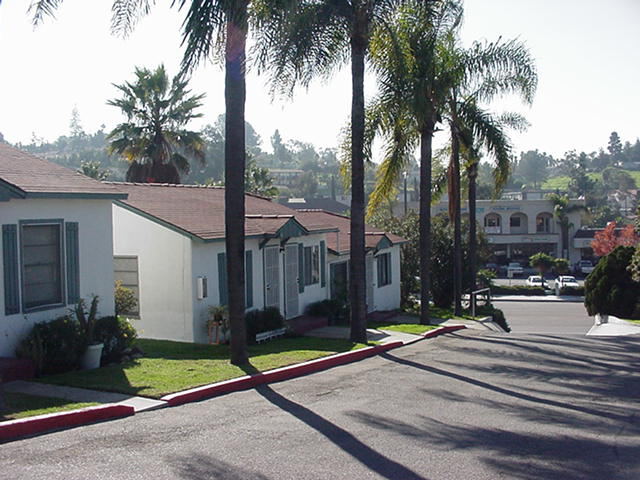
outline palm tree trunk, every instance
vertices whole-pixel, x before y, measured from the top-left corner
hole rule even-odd
[[[356,9],[353,35],[351,39],[352,83],[352,105],[351,118],[352,138],[351,153],[352,163],[351,167],[352,179],[351,190],[352,190],[350,230],[350,259],[351,263],[350,276],[350,298],[351,322],[350,339],[355,342],[366,342],[366,296],[365,231],[364,225],[365,211],[364,178],[364,137],[365,121],[364,78],[365,56],[367,40],[366,14],[363,7]]]
[[[450,204],[449,209],[453,217],[454,229],[454,270],[453,274],[454,278],[454,314],[459,317],[462,313],[461,301],[462,291],[462,262],[461,229],[461,214],[460,173],[460,162],[459,155],[460,147],[458,135],[454,126],[452,124],[451,148],[451,175],[449,189],[450,194],[449,197]]]
[[[430,278],[431,264],[431,200],[432,178],[432,140],[434,125],[432,124],[421,130],[420,141],[420,187],[419,208],[420,242],[420,276],[421,280],[420,287],[421,314],[420,319],[420,324],[430,324],[430,318],[429,307],[431,282]]]
[[[227,20],[227,29],[225,68],[225,105],[226,109],[225,130],[225,215],[229,318],[231,338],[231,363],[238,365],[247,363],[246,329],[244,317],[245,305],[244,285],[245,201],[244,197],[245,169],[245,101],[246,97],[245,74],[245,53],[247,30],[234,20]],[[245,8],[245,15],[235,18],[246,18],[246,4],[242,2],[240,9]]]
[[[469,184],[468,197],[469,219],[469,246],[468,257],[470,277],[470,286],[472,291],[476,289],[477,261],[477,252],[476,197],[476,186],[478,170],[478,166],[477,162],[473,161],[470,166],[468,172]]]

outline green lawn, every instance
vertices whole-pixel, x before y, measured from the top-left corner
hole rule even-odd
[[[121,365],[105,367],[96,370],[78,371],[40,378],[41,382],[158,398],[167,394],[203,385],[238,377],[259,371],[265,371],[330,355],[341,352],[364,348],[365,344],[355,344],[347,340],[304,337],[278,339],[249,347],[250,364],[240,367],[232,365],[229,361],[229,350],[227,345],[208,345],[144,339],[138,339],[135,344],[146,354],[143,358]]]
[[[37,415],[53,413],[77,409],[97,405],[96,403],[72,403],[68,400],[56,398],[36,396],[18,393],[5,392],[5,398],[7,405],[7,410],[4,414],[4,416],[0,415],[0,421],[5,420],[18,419]]]
[[[640,320],[632,319],[622,319],[624,320],[632,323],[639,324],[640,324]]]
[[[417,323],[404,323],[382,322],[368,322],[366,327],[381,330],[395,331],[399,332],[417,335],[421,335],[428,331],[439,327],[439,325],[424,325]]]

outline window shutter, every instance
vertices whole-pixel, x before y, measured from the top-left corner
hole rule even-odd
[[[326,283],[326,258],[325,245],[325,241],[320,241],[320,261],[321,283],[321,287],[325,287]]]
[[[227,269],[226,254],[224,253],[218,253],[218,264],[219,298],[219,305],[227,305],[228,301]]]
[[[380,287],[384,285],[383,280],[383,259],[384,255],[380,255],[376,257],[377,271],[377,286]]]
[[[299,256],[298,263],[298,283],[299,293],[304,293],[305,283],[304,252],[304,246],[300,243],[298,246],[298,252]]]
[[[67,288],[67,304],[74,304],[78,302],[80,298],[80,294],[79,249],[79,231],[77,222],[66,222],[65,225],[66,264]]]
[[[245,252],[245,268],[246,300],[246,308],[250,308],[253,307],[253,276],[252,253],[251,249]]]
[[[5,315],[15,314],[20,312],[20,297],[18,271],[17,225],[12,224],[2,225],[2,242],[3,258]]]
[[[393,282],[392,271],[392,257],[391,253],[388,253],[387,255],[387,259],[388,279],[388,284],[390,284]]]

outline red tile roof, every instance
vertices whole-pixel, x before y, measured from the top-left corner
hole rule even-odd
[[[2,182],[20,196],[28,197],[30,193],[40,196],[68,194],[77,195],[91,195],[117,198],[122,196],[120,191],[113,186],[107,185],[69,169],[17,149],[5,143],[0,142],[0,186]]]
[[[224,206],[224,188],[207,186],[105,182],[128,194],[128,198],[120,203],[147,214],[204,240],[222,239],[225,235]],[[245,198],[246,219],[245,224],[245,235],[251,236],[273,235],[283,226],[294,218],[310,232],[319,232],[334,229],[329,223],[310,220],[302,223],[297,216],[297,212],[263,197],[247,194]]]
[[[296,211],[296,217],[304,224],[306,222],[325,223],[338,228],[339,230],[338,234],[327,233],[327,247],[331,250],[340,254],[347,253],[350,251],[350,218],[345,216],[323,210],[311,209],[301,209]],[[365,225],[365,247],[373,249],[377,247],[381,240],[385,237],[393,244],[397,244],[406,242],[406,240],[396,235],[382,231],[375,227]]]

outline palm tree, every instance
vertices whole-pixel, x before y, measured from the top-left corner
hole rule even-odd
[[[479,101],[489,101],[499,94],[518,93],[526,103],[531,103],[537,84],[537,76],[531,55],[522,43],[515,41],[488,43],[474,43],[470,49],[459,47],[455,31],[450,31],[446,38],[444,51],[440,58],[446,65],[450,82],[445,112],[451,134],[451,153],[449,169],[449,213],[454,225],[454,314],[461,315],[462,275],[460,176],[460,145],[463,129],[473,138],[474,130],[488,133],[487,126],[483,122],[490,119],[485,111],[482,115],[475,105]],[[496,159],[504,163],[506,156],[502,155]],[[473,240],[474,257],[472,263],[475,262],[476,245]],[[483,137],[483,141],[490,141],[492,137]],[[464,113],[476,113],[465,118]],[[493,130],[493,139],[499,139],[494,135],[499,133]],[[475,234],[475,222],[471,233]],[[475,196],[475,182],[472,186]],[[482,122],[478,125],[473,125],[477,121]],[[499,146],[494,144],[493,149]],[[502,132],[501,137],[506,138]]]
[[[561,230],[561,250],[560,254],[561,258],[568,258],[569,230],[573,225],[569,220],[569,214],[575,212],[579,211],[583,212],[587,210],[584,206],[577,204],[571,205],[569,197],[567,194],[562,195],[557,193],[552,193],[547,195],[547,199],[553,203],[554,207],[553,215]]]
[[[229,316],[231,335],[231,363],[238,365],[246,363],[248,359],[246,344],[246,328],[244,320],[244,231],[245,214],[244,191],[245,155],[245,124],[244,120],[246,91],[245,81],[246,55],[246,41],[248,30],[248,0],[227,1],[221,0],[175,0],[171,3],[181,10],[186,8],[187,12],[183,27],[183,42],[185,49],[181,70],[186,73],[194,68],[201,62],[215,56],[224,58],[225,74],[225,105],[226,109],[225,134],[225,217]],[[112,31],[127,36],[141,17],[149,13],[154,3],[150,0],[113,0]],[[45,16],[51,15],[63,0],[35,0],[31,6],[35,25],[41,22]]]
[[[352,93],[350,143],[351,200],[350,251],[350,278],[351,340],[359,342],[366,341],[366,279],[364,228],[365,197],[364,186],[364,147],[365,115],[364,82],[365,59],[368,55],[371,30],[390,14],[401,0],[354,0],[337,2],[333,0],[284,0],[288,5],[287,13],[276,14],[272,12],[267,13],[268,22],[261,24],[257,42],[260,67],[271,72],[274,86],[290,93],[297,84],[308,85],[310,81],[318,75],[326,77],[350,58],[351,63]]]
[[[119,124],[107,136],[109,153],[122,156],[130,163],[126,175],[127,181],[150,183],[180,183],[180,175],[189,173],[189,159],[195,159],[201,163],[205,161],[205,143],[200,134],[185,128],[192,119],[202,117],[194,111],[201,106],[204,95],[190,95],[186,81],[176,76],[170,83],[163,64],[153,71],[143,68],[135,68],[136,82],[115,85],[123,94],[122,98],[108,100],[107,104],[120,108],[127,118],[126,122]]]
[[[392,21],[376,29],[372,41],[372,62],[378,78],[379,93],[368,107],[368,152],[376,131],[383,136],[386,144],[384,157],[377,174],[377,182],[369,201],[368,214],[373,214],[380,204],[395,192],[395,187],[411,153],[419,146],[420,150],[420,195],[419,199],[420,233],[421,323],[429,324],[431,233],[432,170],[432,138],[445,106],[446,96],[450,82],[448,69],[440,57],[443,51],[442,38],[460,25],[462,7],[457,1],[426,2],[416,1],[407,3],[399,9]]]

